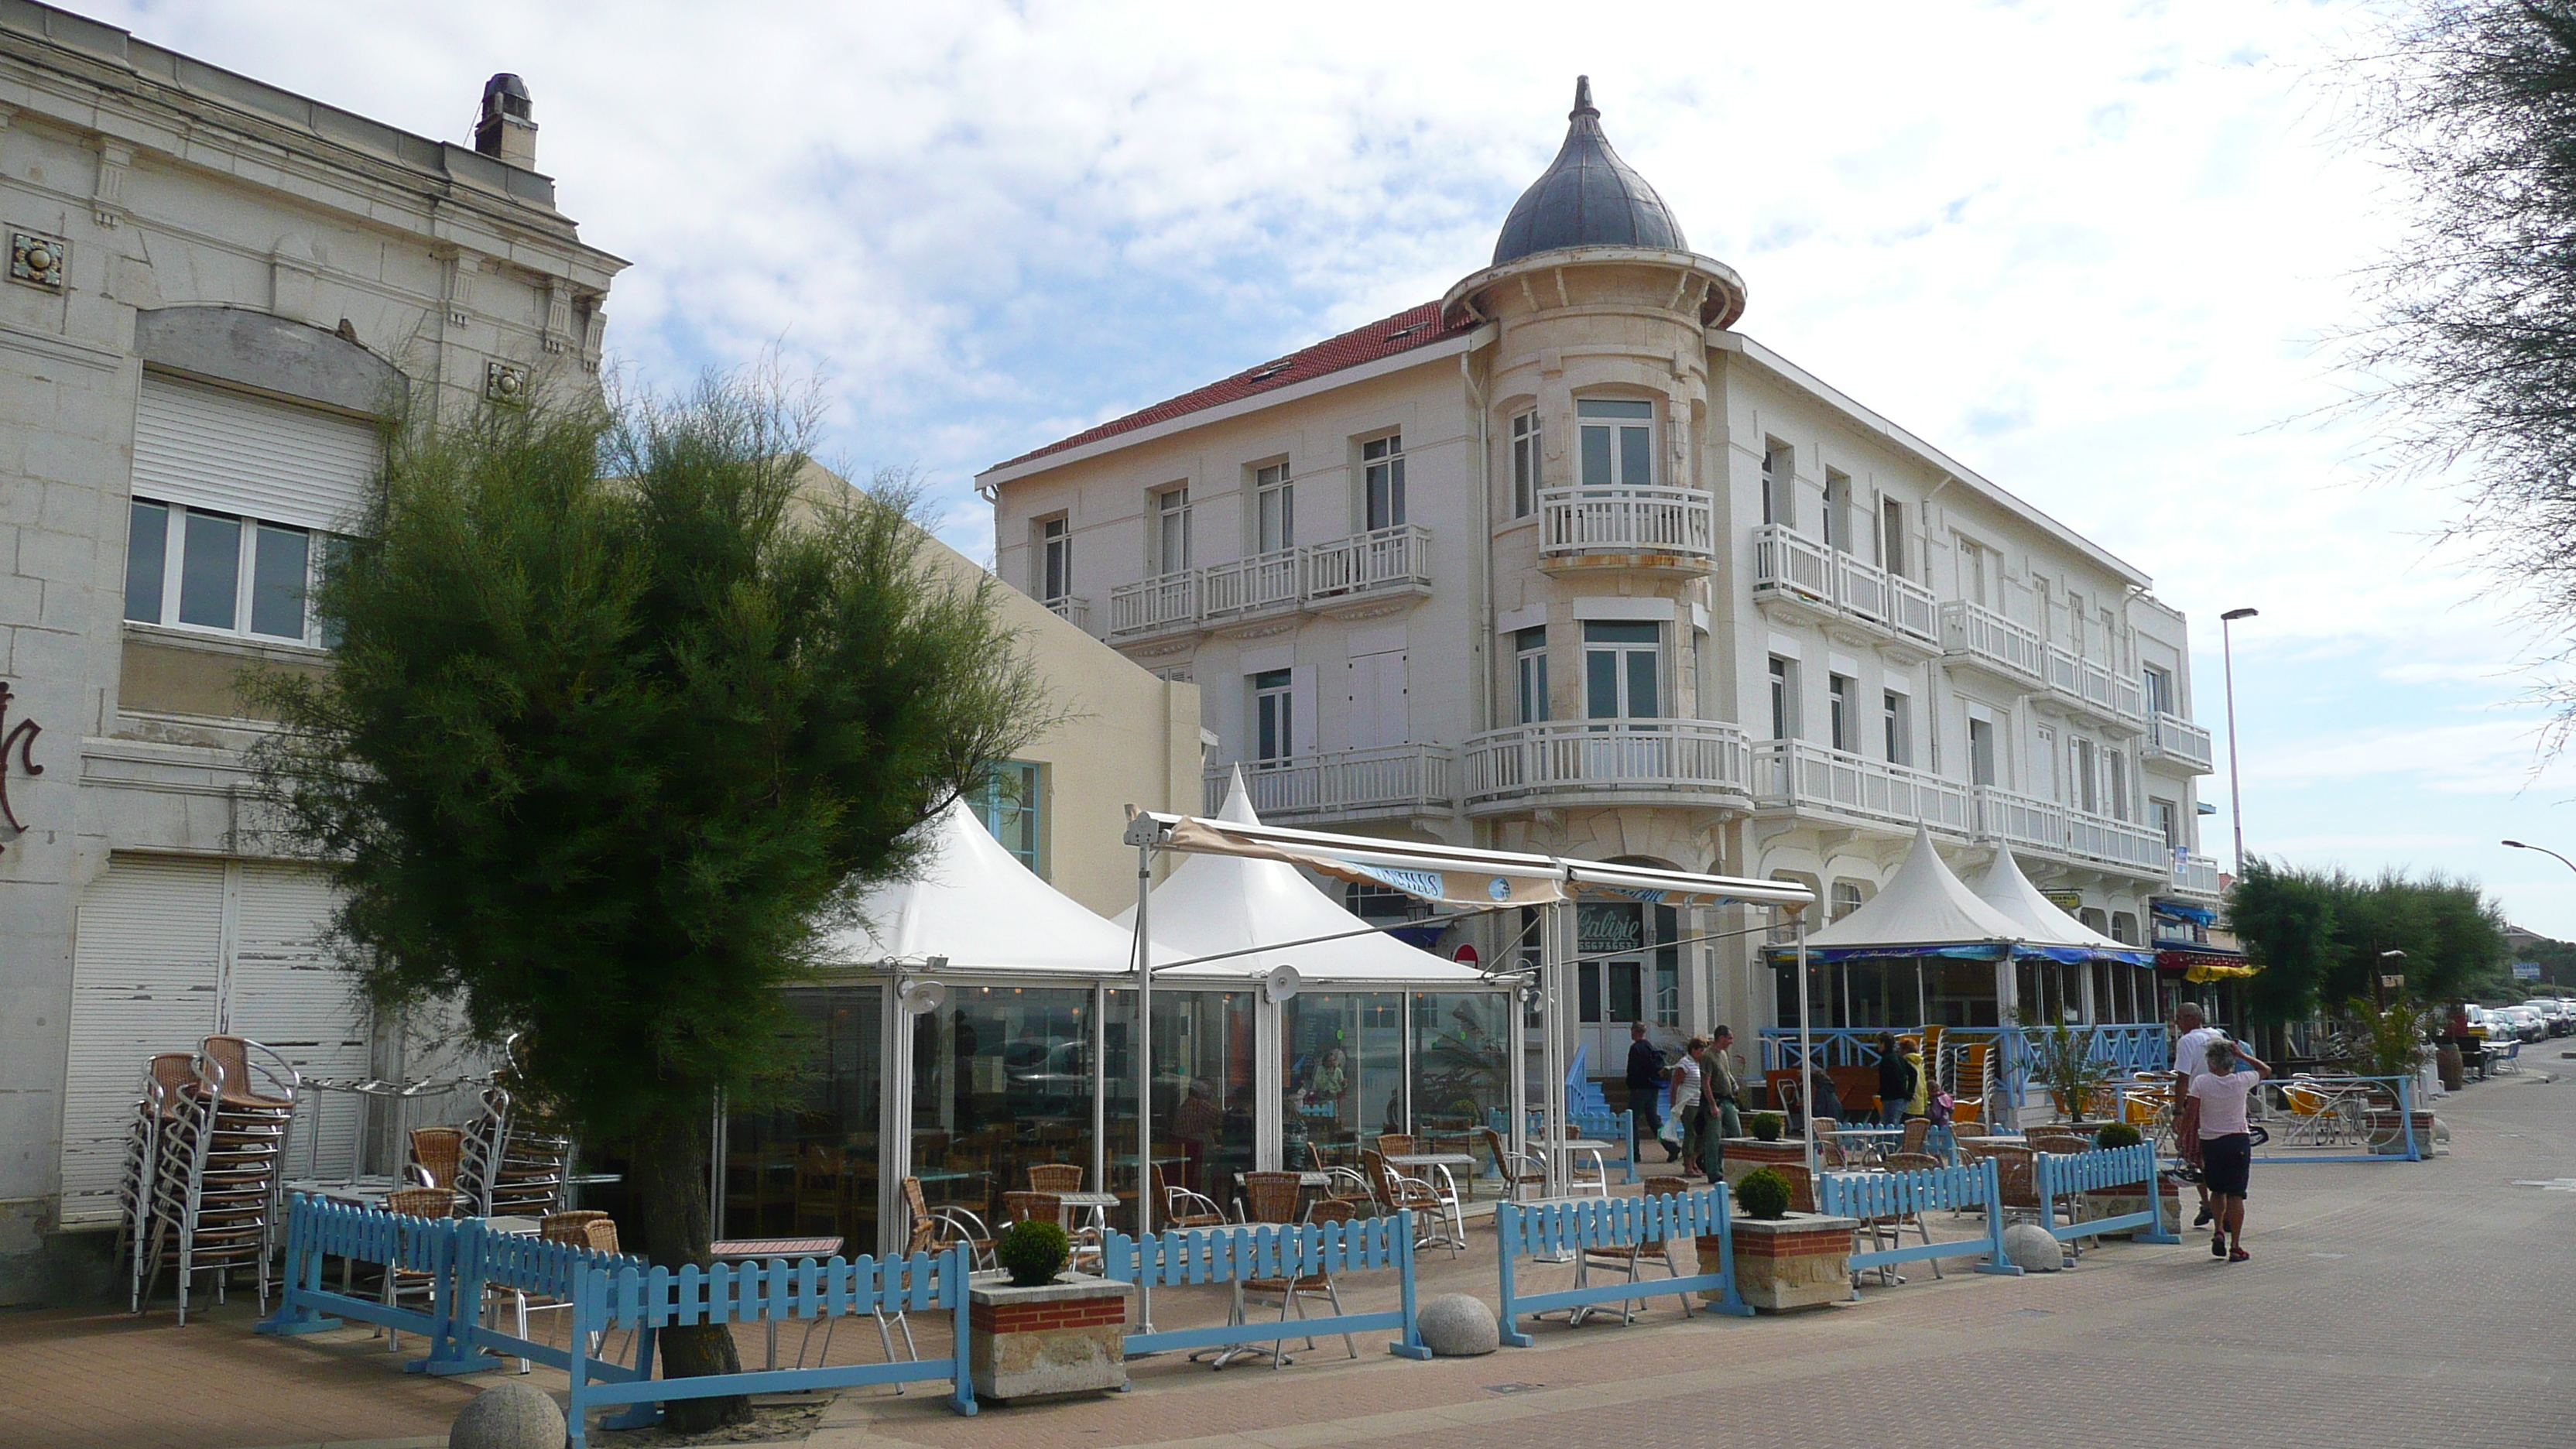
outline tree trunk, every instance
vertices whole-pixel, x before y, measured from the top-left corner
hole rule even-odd
[[[639,1224],[642,1251],[653,1265],[676,1270],[686,1264],[710,1267],[709,1119],[705,1113],[664,1112],[638,1132],[630,1163],[631,1203]],[[665,1379],[742,1371],[737,1346],[728,1325],[703,1325],[663,1327],[656,1338]],[[702,1432],[750,1418],[747,1395],[668,1401],[664,1408],[664,1426],[679,1432]]]

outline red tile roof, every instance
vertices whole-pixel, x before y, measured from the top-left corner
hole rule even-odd
[[[1380,359],[1463,334],[1475,324],[1468,318],[1443,323],[1437,302],[1418,305],[1235,375],[1077,433],[994,466],[1000,469]]]

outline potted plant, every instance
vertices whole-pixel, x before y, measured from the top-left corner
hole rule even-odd
[[[1071,1259],[1071,1241],[1062,1226],[1041,1220],[1025,1220],[1004,1231],[995,1247],[995,1258],[1014,1287],[1030,1288],[1051,1284]]]
[[[2107,1150],[2137,1146],[2144,1140],[2142,1134],[2135,1126],[2122,1122],[2111,1122],[2101,1127],[2095,1136],[2095,1147]]]
[[[1757,1220],[1776,1221],[1785,1218],[1790,1208],[1792,1188],[1787,1178],[1774,1169],[1765,1167],[1751,1172],[1734,1185],[1735,1200],[1747,1215]]]
[[[1754,1112],[1745,1118],[1747,1129],[1755,1140],[1765,1142],[1778,1142],[1784,1133],[1784,1120],[1778,1112]]]
[[[2411,1001],[2401,1001],[2381,1009],[2355,998],[2345,1008],[2357,1020],[2359,1029],[2346,1041],[2345,1063],[2359,1074],[2382,1078],[2413,1078],[2419,1073],[2431,1054],[2430,1035],[2437,1025],[2432,1012]],[[2404,1156],[2405,1146],[2400,1130],[2412,1132],[2418,1157],[2428,1159],[2433,1155],[2433,1111],[2418,1105],[2409,1123],[2401,1130],[2392,1083],[2386,1104],[2364,1113],[2375,1153]]]
[[[2079,1033],[2060,1021],[2031,1036],[2032,1072],[2041,1080],[2060,1118],[2072,1122],[2081,1121],[2086,1108],[2098,1099],[2111,1071],[2109,1062],[2097,1054],[2098,1028],[2085,1028]]]

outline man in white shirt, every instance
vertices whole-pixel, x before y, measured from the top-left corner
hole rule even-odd
[[[2207,1049],[2211,1044],[2228,1040],[2224,1032],[2206,1024],[2205,1016],[2198,1005],[2187,1002],[2177,1006],[2175,1024],[2178,1035],[2174,1056],[2173,1112],[2177,1153],[2197,1178],[2202,1167],[2199,1131],[2200,1102],[2190,1094],[2193,1078],[2207,1070]],[[2212,1221],[2213,1212],[2209,1190],[2204,1183],[2199,1186],[2201,1206],[2192,1226],[2206,1226]]]

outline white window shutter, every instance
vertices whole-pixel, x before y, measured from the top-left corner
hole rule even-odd
[[[141,382],[134,449],[133,493],[137,497],[243,515],[292,526],[348,533],[363,513],[382,453],[374,425],[342,416],[146,373]]]

